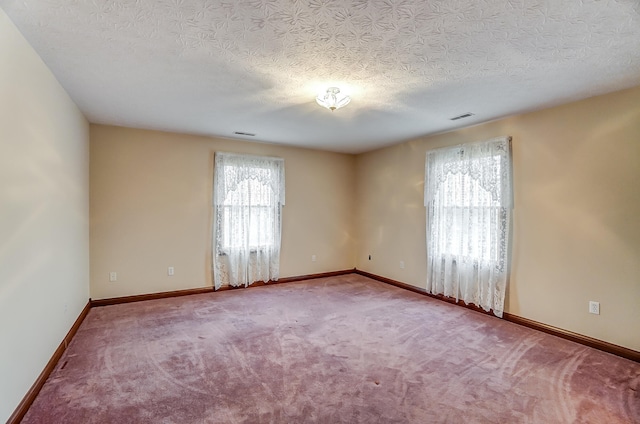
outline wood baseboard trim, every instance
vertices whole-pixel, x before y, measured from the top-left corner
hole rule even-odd
[[[567,330],[546,324],[505,312],[503,316],[505,320],[530,328],[584,345],[609,353],[640,363],[640,352],[621,346],[617,345]]]
[[[244,286],[234,287],[226,286],[216,290],[212,287],[208,287],[180,290],[147,294],[92,300],[90,302],[92,307],[98,307],[126,303],[175,297],[197,294],[209,293],[240,289],[244,289]],[[332,277],[342,275],[350,274],[355,272],[355,268],[351,269],[321,273],[296,276],[291,277],[281,278],[276,281],[265,282],[261,281],[251,284],[248,288],[307,280],[314,279]]]
[[[325,278],[343,275],[350,274],[355,272],[355,268],[352,269],[344,270],[321,273],[304,275],[289,277],[281,278],[277,280],[271,280],[267,282],[261,281],[255,282],[246,288],[258,287],[277,284],[294,282],[314,279]],[[218,291],[234,290],[239,289],[244,289],[244,286],[233,287],[229,286],[225,286],[217,290]]]
[[[92,307],[99,307],[118,304],[135,302],[175,297],[198,294],[209,293],[213,293],[213,287],[202,287],[204,288],[199,288],[162,292],[146,294],[126,296],[120,297],[101,299],[96,300],[92,299],[90,301]]]
[[[504,320],[565,339],[587,346],[618,356],[640,363],[640,352],[624,347],[576,333],[506,312],[502,315]],[[484,311],[483,309],[473,305],[468,305],[462,301],[456,303],[455,299],[439,295],[434,295],[421,288],[417,287],[391,279],[356,269],[355,273],[362,275],[375,280],[401,288],[464,307],[493,316],[493,313]]]
[[[270,284],[277,283],[287,283],[313,279],[326,278],[338,276],[352,274],[357,270],[354,268],[350,269],[328,272],[312,274],[290,277],[282,278],[277,281],[268,283]]]
[[[43,370],[23,398],[7,421],[7,424],[18,424],[22,420],[38,394],[60,359],[86,317],[91,307],[91,302],[87,303],[75,321],[71,328],[55,351]]]
[[[456,301],[456,299],[442,295],[435,295],[428,292],[425,289],[391,279],[366,272],[367,271],[355,270],[356,273],[378,281],[414,292],[436,299],[460,306],[488,315],[494,316],[493,311],[486,311],[483,309],[472,304],[466,304],[463,300]]]

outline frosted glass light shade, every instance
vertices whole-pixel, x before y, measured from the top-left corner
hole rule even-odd
[[[345,106],[350,102],[351,98],[348,96],[339,96],[340,89],[336,87],[329,87],[324,95],[318,95],[316,99],[317,103],[322,106],[333,111],[337,109],[341,108]]]

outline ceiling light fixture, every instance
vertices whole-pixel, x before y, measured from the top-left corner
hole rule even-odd
[[[324,95],[318,95],[316,99],[317,103],[322,106],[333,111],[337,109],[341,108],[345,106],[350,102],[351,98],[347,95],[342,96],[339,95],[340,89],[336,87],[329,87]]]

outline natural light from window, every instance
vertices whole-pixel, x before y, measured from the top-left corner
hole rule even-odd
[[[275,239],[275,234],[273,210],[273,203],[274,197],[272,188],[268,185],[254,179],[245,179],[237,184],[236,188],[227,192],[227,196],[222,204],[222,219],[225,224],[221,227],[222,235],[221,241],[223,249],[238,249],[245,245],[245,241],[237,235],[242,234],[248,238],[248,244],[251,250],[256,250],[274,245]],[[262,170],[266,178],[271,178],[269,174],[270,170]],[[241,213],[232,213],[234,208],[241,208]],[[234,172],[231,166],[224,172]],[[247,233],[240,229],[246,225]]]

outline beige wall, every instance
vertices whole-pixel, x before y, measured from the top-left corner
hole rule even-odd
[[[282,277],[357,267],[364,270],[424,288],[426,271],[425,210],[423,203],[424,156],[427,149],[506,135],[513,136],[515,206],[512,268],[505,311],[640,351],[640,283],[640,226],[639,159],[640,88],[638,88],[409,142],[354,157],[346,155],[229,140],[93,125],[91,129],[91,297],[100,298],[209,286],[212,153],[217,150],[280,156],[286,159],[287,201],[284,212]],[[601,316],[587,314],[588,300],[601,301]],[[118,283],[108,282],[109,271],[118,271]],[[175,277],[165,275],[168,265],[177,268]],[[319,261],[311,262],[312,253]]]
[[[44,64],[0,8],[0,317],[0,421],[7,419],[43,368],[90,296],[100,298],[210,286],[210,242],[212,153],[217,150],[285,157],[286,167],[287,203],[284,209],[281,270],[282,277],[352,268],[357,268],[422,287],[426,284],[425,211],[423,204],[424,155],[428,149],[504,135],[513,135],[515,209],[512,269],[505,311],[640,351],[640,124],[640,87],[625,91],[410,142],[357,156],[230,140],[91,125],[91,155],[89,160],[89,124]],[[587,314],[587,300],[601,301],[601,316]],[[118,282],[109,283],[108,272],[119,272]],[[166,276],[166,267],[175,266],[175,277]],[[89,260],[89,212],[91,248]]]
[[[513,225],[512,266],[506,304],[507,312],[640,351],[640,87],[624,91],[409,142],[357,156],[357,268],[425,288],[426,265],[425,230],[425,209],[423,205],[423,186],[425,154],[428,149],[508,135],[513,136],[514,186],[515,207]],[[601,302],[601,316],[588,314],[588,300]],[[398,267],[401,260],[405,261],[405,270]]]
[[[355,263],[355,251],[353,234],[354,216],[355,156],[349,155],[239,141],[97,125],[91,125],[91,297],[95,299],[211,286],[211,200],[214,151],[226,151],[283,157],[285,161],[286,185],[286,204],[283,209],[281,277],[294,276],[353,268]],[[118,272],[118,282],[109,282],[110,271]],[[175,276],[167,276],[168,266],[175,266]],[[317,261],[311,262],[311,255],[316,255]]]
[[[89,223],[88,175],[89,155],[89,124],[49,70],[19,32],[4,12],[0,9],[0,422],[5,422],[41,372],[87,302],[89,295]]]

